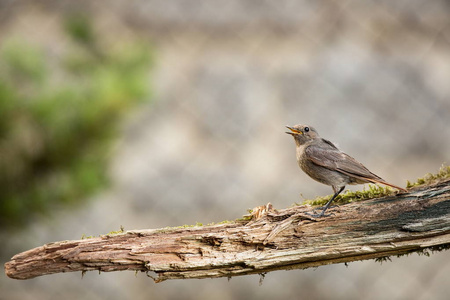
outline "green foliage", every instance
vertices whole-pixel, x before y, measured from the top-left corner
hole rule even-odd
[[[84,14],[79,13],[75,13],[67,18],[64,24],[64,28],[68,34],[71,38],[78,42],[89,46],[95,44],[95,38],[92,27],[90,24],[88,16]]]
[[[0,226],[5,227],[14,227],[27,224],[35,215],[46,214],[54,207],[76,204],[107,184],[106,167],[110,145],[117,132],[119,122],[130,109],[149,97],[148,79],[151,62],[149,47],[143,44],[135,43],[108,51],[99,46],[87,19],[79,17],[68,17],[65,28],[72,42],[70,51],[58,57],[49,57],[41,50],[16,41],[6,41],[0,50],[0,159]]]

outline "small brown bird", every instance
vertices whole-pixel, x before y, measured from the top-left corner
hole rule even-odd
[[[347,184],[379,183],[393,187],[403,192],[407,192],[407,190],[387,182],[367,169],[367,168],[352,157],[342,152],[331,142],[325,139],[321,138],[317,132],[313,127],[305,125],[297,125],[293,126],[285,126],[291,131],[286,133],[292,135],[296,144],[296,153],[297,161],[301,169],[313,179],[317,181],[332,187],[334,194],[324,207],[322,211],[318,214],[312,215],[315,217],[322,217],[332,202],[344,189]]]

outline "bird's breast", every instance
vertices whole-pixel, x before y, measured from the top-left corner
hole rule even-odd
[[[308,169],[308,164],[309,162],[305,153],[306,148],[304,145],[300,145],[302,146],[297,147],[296,156],[298,164],[301,169],[306,172],[306,169]]]

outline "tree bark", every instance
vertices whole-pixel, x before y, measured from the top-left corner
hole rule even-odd
[[[251,221],[238,221],[215,225],[145,230],[137,230],[80,240],[55,242],[15,255],[5,266],[5,272],[10,278],[25,279],[53,273],[97,270],[107,272],[112,271],[131,270],[157,273],[153,278],[156,282],[173,279],[228,277],[267,272],[274,270],[315,267],[322,265],[385,257],[415,252],[446,249],[450,244],[450,180],[411,189],[408,193],[351,203],[330,209],[334,215],[316,220],[305,213],[312,209],[308,206],[298,206],[276,211],[269,205],[256,208]]]

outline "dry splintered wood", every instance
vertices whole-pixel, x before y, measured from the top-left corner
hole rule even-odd
[[[172,279],[229,277],[241,275],[263,273],[271,271],[313,267],[330,264],[385,257],[423,251],[428,248],[434,250],[446,249],[450,244],[450,179],[433,185],[414,188],[407,193],[346,204],[331,209],[332,216],[315,220],[305,213],[313,209],[308,206],[299,206],[278,210],[273,209],[271,205],[255,208],[252,221],[239,221],[216,225],[145,230],[135,230],[88,239],[50,243],[16,255],[5,266],[5,272],[10,278],[27,279],[43,275],[66,272],[98,270],[103,272],[133,270],[153,273],[155,282]]]

